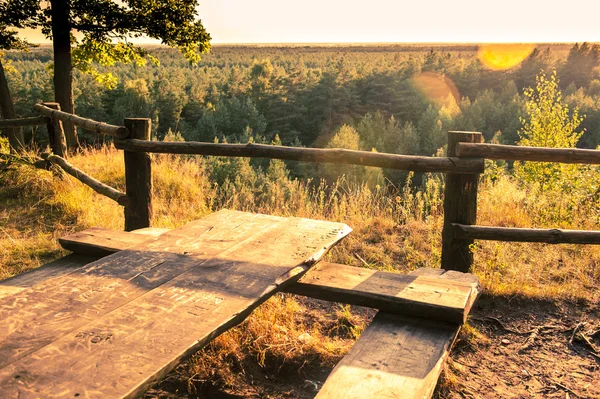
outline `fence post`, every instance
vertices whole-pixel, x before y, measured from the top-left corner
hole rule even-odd
[[[144,152],[138,152],[124,151],[126,190],[126,194],[128,198],[128,204],[124,207],[125,223],[125,231],[130,231],[150,226],[150,220],[152,216],[152,193],[151,170],[151,158],[149,154]],[[151,120],[147,118],[129,118],[124,120],[124,124],[128,129],[130,133],[127,139],[133,139],[150,140]]]
[[[49,142],[52,153],[66,159],[67,157],[67,151],[66,140],[62,123],[61,121],[55,118],[50,118],[50,122],[47,124],[47,128],[49,137]],[[42,104],[50,109],[60,110],[60,106],[59,103],[53,102],[46,102]]]
[[[441,269],[454,270],[465,272],[469,272],[473,261],[473,256],[470,246],[474,240],[454,239],[451,223],[457,223],[471,225],[476,224],[477,206],[477,195],[479,174],[468,174],[446,173],[444,204],[444,224],[442,234],[442,250]],[[448,136],[448,148],[447,152],[449,157],[456,157],[456,151],[455,147],[458,142],[478,143],[482,142],[482,134],[478,132],[463,132],[449,131]]]

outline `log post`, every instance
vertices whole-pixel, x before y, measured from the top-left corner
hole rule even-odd
[[[454,270],[465,272],[469,272],[473,261],[473,256],[470,246],[474,241],[470,239],[458,239],[454,238],[452,223],[457,223],[465,225],[471,225],[476,224],[477,206],[477,195],[479,174],[446,173],[446,177],[444,201],[444,224],[442,234],[442,250],[441,269]],[[450,131],[448,135],[448,157],[456,157],[456,144],[460,142],[477,143],[482,142],[482,134],[477,132],[456,132]]]
[[[49,137],[49,142],[52,153],[66,159],[67,157],[67,152],[66,141],[63,126],[61,121],[55,118],[50,118],[47,128]],[[60,111],[60,105],[55,102],[47,102],[43,104],[46,106],[46,107]]]
[[[130,231],[150,226],[150,220],[152,216],[152,193],[151,170],[151,158],[149,154],[145,152],[138,152],[124,151],[126,190],[128,201],[124,208],[125,220],[125,231]],[[128,129],[130,133],[128,138],[133,139],[150,140],[151,120],[147,118],[129,118],[124,120],[124,124]]]

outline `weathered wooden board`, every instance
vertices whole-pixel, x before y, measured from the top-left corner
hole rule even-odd
[[[65,249],[71,250],[75,253],[26,272],[4,280],[0,280],[0,298],[19,292],[36,284],[70,273],[75,269],[97,260],[101,257],[138,245],[142,244],[148,240],[148,236],[156,237],[170,230],[169,229],[149,227],[128,232],[115,231],[101,228],[93,228],[61,238],[58,242],[65,242]]]
[[[350,351],[335,368],[316,397],[320,399],[383,399],[387,398],[422,399],[431,397],[444,364],[461,326],[442,322],[411,318],[379,312]],[[433,276],[437,274],[439,279],[455,279],[461,281],[473,281],[471,276],[455,272],[451,273],[436,269],[427,269],[414,274]],[[474,281],[474,287],[478,287],[478,282]]]
[[[215,336],[243,320],[249,312],[276,291],[279,286],[297,278],[331,246],[350,231],[345,225],[297,218],[288,219],[234,212],[215,214],[164,234],[158,239],[131,250],[125,250],[85,266],[59,278],[40,283],[22,292],[0,299],[0,315],[5,322],[0,329],[0,397],[38,396],[45,397],[130,397],[139,394],[153,381],[171,370],[181,359],[197,350]]]
[[[98,260],[98,257],[75,254],[72,254],[32,270],[12,277],[4,280],[0,280],[0,299],[6,296],[18,293],[34,285],[45,281],[71,272],[76,269],[94,261]]]
[[[164,251],[152,246],[153,242],[135,251],[121,251],[56,279],[46,281],[20,293],[0,299],[0,317],[4,322],[0,327],[0,367],[47,344],[57,337],[87,323],[92,319],[107,313],[161,285],[197,264],[196,258],[177,253],[194,247],[195,243],[204,239],[208,257],[216,255],[242,240],[254,237],[256,230],[281,223],[284,219],[253,215],[250,219],[245,213],[220,213],[182,227],[183,233],[173,229],[171,236],[164,240]],[[187,240],[180,240],[180,234],[190,234]]]
[[[148,242],[150,237],[156,238],[162,234],[168,232],[168,229],[146,228],[130,232],[118,231],[102,228],[91,228],[80,232],[74,233],[64,237],[59,238],[59,243],[63,248],[76,253],[80,254],[103,257],[119,251],[135,247]]]
[[[424,276],[402,274],[378,271],[338,264],[321,262],[313,268],[295,284],[290,286],[287,291],[320,299],[376,308],[386,312],[414,317],[451,322],[459,324],[464,322],[470,310],[471,296],[478,291],[478,284],[475,276],[475,288],[472,281],[467,282]]]

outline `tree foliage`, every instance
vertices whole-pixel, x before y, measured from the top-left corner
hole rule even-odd
[[[525,108],[525,117],[521,118],[522,127],[519,131],[520,140],[518,144],[523,146],[561,148],[575,148],[583,133],[577,130],[583,119],[576,108],[571,112],[562,97],[556,72],[555,71],[549,76],[542,72],[536,76],[536,88],[528,88],[523,92],[526,99]],[[543,190],[569,187],[574,178],[577,167],[570,165],[542,162],[526,162],[516,167],[517,175],[524,180],[530,182],[539,182]]]

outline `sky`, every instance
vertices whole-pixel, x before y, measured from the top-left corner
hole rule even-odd
[[[574,0],[561,2],[532,0],[501,0],[497,1],[473,0],[344,0],[200,0],[198,10],[204,25],[213,38],[212,44],[233,43],[392,43],[400,42],[413,43],[423,42],[428,43],[450,42],[493,43],[600,42],[600,26],[598,22],[600,0]],[[29,31],[24,33],[34,42],[43,42],[41,34]]]

